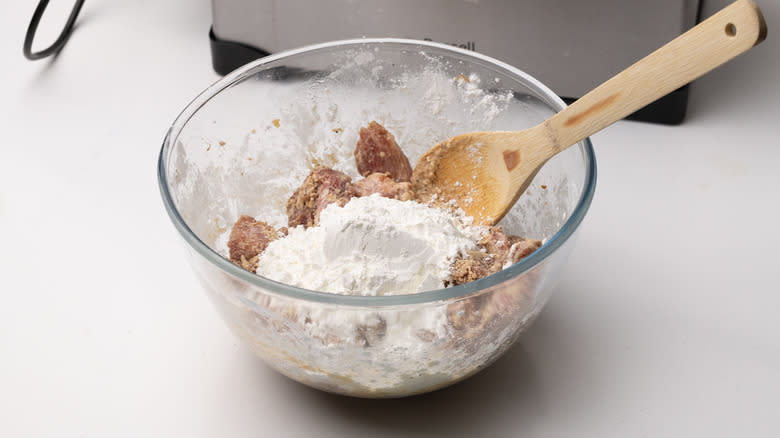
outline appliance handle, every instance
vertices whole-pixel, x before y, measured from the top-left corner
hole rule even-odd
[[[76,0],[70,15],[62,31],[56,41],[47,48],[36,52],[32,52],[32,45],[39,22],[48,4],[48,0],[40,0],[34,12],[26,33],[23,48],[24,56],[29,60],[36,60],[44,58],[57,53],[65,44],[72,33],[73,27],[76,20],[82,7],[84,0]]]

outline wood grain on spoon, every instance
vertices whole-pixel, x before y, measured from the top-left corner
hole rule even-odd
[[[542,166],[554,155],[741,54],[765,39],[767,28],[759,8],[751,0],[738,0],[602,84],[566,108],[535,127],[521,131],[477,132],[460,135],[441,142],[426,153],[417,164],[412,175],[413,188],[421,200],[453,201],[480,224],[495,224],[503,217],[527,188]]]

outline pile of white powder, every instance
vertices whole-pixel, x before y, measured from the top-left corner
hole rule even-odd
[[[408,294],[441,288],[450,275],[451,263],[457,255],[476,247],[476,243],[485,233],[486,227],[473,226],[471,218],[455,215],[412,201],[400,201],[375,194],[367,197],[354,198],[342,207],[332,203],[321,212],[319,226],[307,228],[301,226],[291,229],[286,237],[272,242],[260,256],[257,271],[259,275],[284,283],[312,290],[354,295],[389,295]]]

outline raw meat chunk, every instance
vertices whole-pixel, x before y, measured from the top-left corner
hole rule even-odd
[[[265,250],[269,243],[279,237],[278,232],[272,227],[266,223],[261,221],[256,221],[252,216],[242,215],[234,225],[229,236],[228,245],[230,256],[230,260],[253,272],[256,268],[257,262],[257,256]]]
[[[331,203],[336,203],[340,206],[344,205],[353,197],[358,196],[349,176],[339,171],[328,168],[321,167],[313,169],[301,186],[296,190],[288,201],[286,207],[289,227],[294,227],[300,225],[307,227],[318,225],[320,212]]]
[[[541,246],[542,241],[534,239],[525,239],[514,235],[507,236],[501,227],[490,227],[489,231],[478,244],[480,251],[470,251],[465,255],[456,259],[453,264],[451,277],[447,284],[449,286],[462,284],[482,278],[502,270],[505,264],[515,263],[533,252]]]
[[[377,193],[385,197],[397,199],[403,201],[414,199],[413,193],[409,182],[395,182],[388,174],[382,173],[373,173],[354,183],[354,186],[358,196],[362,197]]]
[[[358,142],[354,152],[358,172],[364,177],[374,173],[386,173],[397,182],[410,182],[412,174],[412,168],[408,159],[396,142],[394,136],[378,123],[373,120],[368,126],[360,129]]]
[[[500,227],[491,227],[478,244],[479,250],[470,251],[454,261],[450,278],[446,285],[450,286],[462,284],[477,280],[502,270],[505,264],[515,263],[533,252],[541,246],[542,241],[534,239],[526,239],[512,235],[507,236]],[[466,338],[478,335],[485,326],[502,313],[512,313],[522,300],[524,291],[520,290],[500,289],[461,300],[449,305],[447,311],[449,320],[453,328]]]

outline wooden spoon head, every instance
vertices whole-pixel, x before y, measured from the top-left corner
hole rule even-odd
[[[543,163],[538,160],[535,154],[527,154],[525,150],[518,149],[518,138],[522,138],[525,131],[520,132],[478,132],[460,135],[444,141],[431,148],[419,161],[415,167],[412,177],[412,188],[420,201],[444,204],[452,201],[474,219],[475,224],[492,225],[500,221],[527,187]]]

